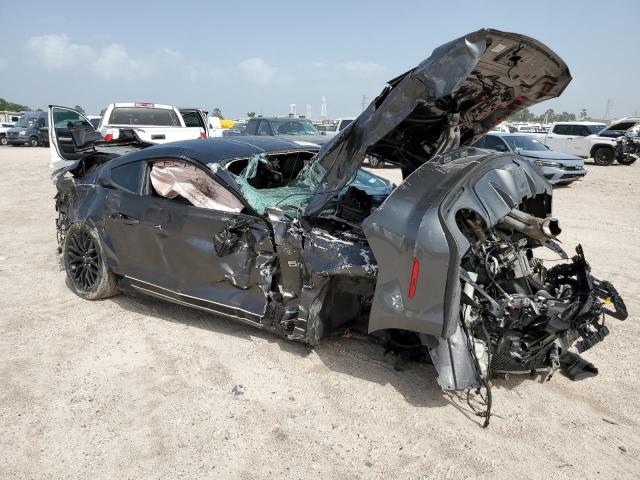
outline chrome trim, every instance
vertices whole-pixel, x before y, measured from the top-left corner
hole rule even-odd
[[[262,328],[262,324],[258,322],[254,322],[250,320],[225,313],[202,306],[185,302],[149,289],[137,285],[131,284],[131,286],[137,290],[147,293],[148,295],[162,298],[174,303],[196,309],[202,310],[207,312],[237,320],[252,326]],[[197,297],[189,297],[193,299]]]
[[[177,295],[181,297],[193,298],[193,299],[225,307],[230,309],[237,310],[241,311],[261,319],[261,315],[255,313],[244,309],[226,304],[224,304],[209,300],[198,297],[192,296],[174,291],[161,286],[126,275],[123,275],[123,277],[143,284],[152,286],[171,293]],[[193,305],[187,302],[182,302],[188,305]],[[234,318],[239,318],[232,315],[228,315]],[[143,286],[139,288],[144,289]]]

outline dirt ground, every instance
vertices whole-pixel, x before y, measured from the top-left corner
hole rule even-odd
[[[626,300],[631,316],[626,322],[610,321],[611,336],[584,355],[600,369],[600,376],[574,383],[559,374],[546,384],[526,376],[496,381],[494,391],[494,416],[488,429],[483,429],[462,398],[444,394],[436,384],[433,366],[412,363],[406,371],[398,372],[381,348],[353,338],[329,339],[313,350],[227,319],[143,297],[120,296],[96,303],[82,300],[68,291],[55,249],[53,187],[49,180],[48,149],[0,147],[0,450],[0,477],[9,479],[34,478],[147,478],[151,479],[202,478],[382,478],[386,479],[537,478],[640,478],[640,166],[589,167],[585,180],[555,191],[555,212],[564,230],[561,238],[568,251],[580,240],[597,276],[613,281]],[[398,174],[387,168],[384,175]]]

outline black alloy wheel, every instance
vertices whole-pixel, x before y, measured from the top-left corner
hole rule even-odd
[[[593,158],[595,163],[600,166],[606,166],[611,165],[615,159],[614,150],[608,147],[600,147],[593,152]]]
[[[84,291],[91,291],[97,284],[99,273],[99,261],[97,249],[93,239],[86,230],[77,230],[71,234],[66,252],[68,273],[70,273],[70,279],[77,288]]]
[[[93,228],[83,223],[74,223],[68,229],[65,236],[62,250],[67,277],[67,284],[72,291],[82,298],[89,300],[96,300],[110,297],[119,293],[115,275],[105,264],[104,258],[99,236]]]

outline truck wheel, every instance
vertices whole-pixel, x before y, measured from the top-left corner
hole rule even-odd
[[[620,158],[617,158],[617,162],[620,164],[625,165],[630,165],[634,163],[637,159],[638,158],[632,155],[625,155]]]
[[[0,137],[0,145],[5,146],[8,144],[8,140],[7,139],[4,135]]]
[[[39,145],[39,141],[37,137],[31,137],[29,140],[29,146],[34,147],[40,146]]]
[[[613,149],[609,147],[598,147],[593,153],[593,157],[596,164],[602,166],[607,166],[612,164],[615,158]]]
[[[69,228],[65,237],[62,250],[64,263],[67,275],[67,284],[74,293],[82,298],[89,300],[96,300],[110,297],[119,293],[115,276],[106,266],[102,247],[98,236],[94,229],[83,223],[74,223]]]

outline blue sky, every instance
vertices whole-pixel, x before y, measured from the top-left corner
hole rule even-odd
[[[291,102],[297,105],[298,113],[304,114],[309,103],[313,117],[319,116],[322,95],[326,97],[329,117],[358,115],[364,93],[370,101],[384,86],[385,82],[417,64],[441,44],[485,26],[522,33],[537,38],[557,52],[569,66],[574,80],[562,96],[533,108],[538,112],[551,108],[577,113],[584,107],[594,118],[604,116],[607,99],[612,100],[611,115],[616,117],[640,112],[640,56],[637,35],[640,24],[640,1],[619,1],[602,8],[603,1],[543,1],[528,2],[498,1],[313,1],[176,2],[116,1],[80,4],[31,0],[27,3],[0,0],[0,10],[3,14],[3,46],[0,50],[0,97],[37,108],[50,104],[83,105],[88,112],[95,113],[112,101],[149,101],[207,108],[219,105],[227,117],[243,116],[247,111],[285,115]]]

